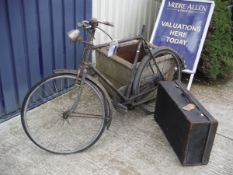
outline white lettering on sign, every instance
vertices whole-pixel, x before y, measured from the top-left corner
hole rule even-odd
[[[187,10],[200,11],[205,11],[203,12],[207,11],[207,6],[201,5],[196,5],[190,4],[187,8]]]
[[[168,37],[167,35],[166,40],[168,42],[174,44],[184,45],[185,46],[186,45],[188,41],[183,39],[179,39],[171,37]]]
[[[196,26],[183,24],[170,22],[164,21],[161,22],[163,27],[167,27],[177,29],[183,30],[196,32],[200,32],[201,28],[201,26]]]
[[[163,27],[172,29],[169,32],[169,36],[166,36],[166,42],[172,43],[173,44],[177,44],[186,46],[188,43],[188,33],[191,32],[200,32],[201,30],[201,26],[199,25],[190,25],[178,23],[163,21],[161,21],[162,28]]]
[[[186,38],[187,36],[187,32],[183,32],[171,30],[170,33],[170,35],[179,37]]]
[[[187,7],[187,4],[180,3],[172,2],[169,1],[168,3],[168,7],[176,9],[184,9],[184,11]]]
[[[191,4],[192,3],[188,4],[176,2],[170,2],[169,0],[168,5],[168,7],[171,8],[179,10],[188,11],[200,11],[204,12],[207,11],[207,6],[203,5]]]

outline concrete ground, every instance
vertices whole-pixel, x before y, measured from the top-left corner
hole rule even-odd
[[[233,84],[233,80],[224,85],[214,86],[194,85],[192,89],[193,93],[219,122],[219,126],[212,151],[209,164],[204,166],[186,167],[182,166],[159,127],[153,119],[153,116],[147,116],[139,110],[135,110],[124,114],[114,111],[114,116],[110,130],[104,132],[99,141],[92,147],[85,152],[71,155],[55,155],[41,150],[34,145],[26,136],[22,128],[19,116],[0,124],[0,175],[40,175],[44,174],[53,175],[66,175],[91,174],[112,175],[116,174],[123,175],[138,174],[175,175],[229,175],[233,174]]]

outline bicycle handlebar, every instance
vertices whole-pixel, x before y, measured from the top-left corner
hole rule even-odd
[[[80,23],[78,23],[78,27],[81,27],[87,29],[91,28],[93,29],[97,27],[99,23],[100,24],[102,24],[113,27],[115,26],[111,23],[107,21],[101,21],[96,19],[92,19],[90,20],[84,20]]]
[[[98,21],[99,23],[109,26],[114,27],[114,24],[110,22],[106,21]]]
[[[94,35],[97,28],[98,29],[105,33],[111,40],[113,40],[111,36],[105,31],[97,26],[99,25],[97,24],[102,24],[107,25],[112,27],[115,26],[111,23],[106,21],[100,21],[96,19],[93,19],[89,20],[83,20],[83,21],[78,23],[77,26],[79,28],[84,28],[82,29],[87,30],[91,37],[91,41],[92,40],[94,39]],[[80,31],[78,29],[74,29],[74,30],[69,31],[67,34],[70,40],[71,39],[73,41],[80,41],[83,39],[80,36]],[[85,42],[87,41],[83,41],[81,42]]]

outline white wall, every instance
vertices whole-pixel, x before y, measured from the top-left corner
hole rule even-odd
[[[100,20],[112,22],[115,26],[114,28],[101,25],[100,27],[107,31],[114,39],[120,39],[136,35],[140,33],[142,25],[146,23],[147,29],[147,40],[149,40],[153,27],[160,5],[159,0],[93,0],[93,8],[92,10],[93,18],[96,18]],[[96,39],[96,43],[99,43],[108,41],[104,35],[99,33],[98,31]]]

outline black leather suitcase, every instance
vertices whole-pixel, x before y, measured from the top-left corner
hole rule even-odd
[[[178,157],[183,165],[202,165],[208,163],[211,151],[217,128],[218,123],[212,116],[198,101],[181,83],[180,81],[161,81],[158,90],[158,92],[155,113],[155,119],[163,131]]]

